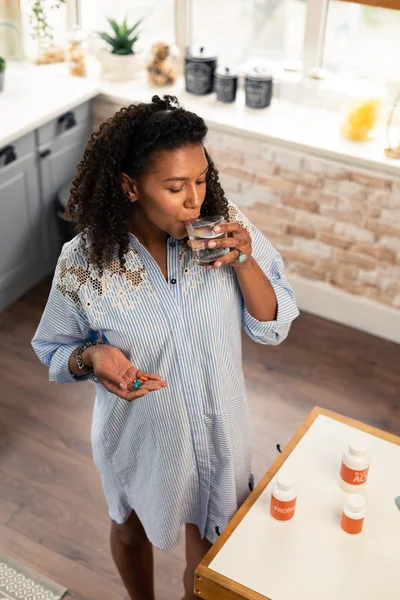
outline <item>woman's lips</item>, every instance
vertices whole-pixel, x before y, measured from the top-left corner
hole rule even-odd
[[[189,219],[185,221],[183,221],[184,226],[186,226],[190,225],[195,222],[198,218],[199,217],[194,217],[196,218]]]

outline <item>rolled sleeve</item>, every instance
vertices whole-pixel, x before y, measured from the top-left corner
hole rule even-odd
[[[96,380],[95,376],[91,373],[85,375],[79,376],[72,374],[69,368],[69,359],[73,351],[79,346],[88,341],[95,341],[93,340],[83,340],[85,341],[80,341],[73,344],[62,345],[56,350],[51,358],[49,368],[49,381],[57,383],[69,383],[89,381],[94,381]]]
[[[82,328],[79,324],[79,317],[68,312],[63,308],[60,315],[60,307],[55,311],[57,302],[52,291],[38,328],[32,341],[32,346],[34,351],[42,363],[49,367],[49,381],[57,383],[67,383],[82,382],[95,379],[91,374],[80,376],[73,375],[69,368],[69,359],[72,353],[78,346],[82,345],[86,342],[97,340],[97,333],[89,328]],[[60,319],[54,319],[55,313],[59,315]]]
[[[248,311],[243,301],[242,323],[246,334],[255,342],[267,345],[279,345],[287,336],[292,322],[299,314],[293,290],[285,277],[283,260],[279,253],[258,229],[235,208],[235,219],[246,228],[252,238],[253,250],[252,255],[270,282],[274,290],[277,303],[276,319],[272,321],[262,322],[254,318]]]
[[[79,294],[73,295],[75,302],[67,295],[62,293],[59,288],[60,275],[59,271],[61,256],[57,266],[48,300],[38,327],[31,343],[34,351],[42,363],[49,367],[49,380],[58,383],[67,383],[80,382],[95,379],[91,374],[80,376],[73,375],[69,369],[69,359],[71,354],[78,346],[90,341],[96,341],[98,337],[97,332],[90,328],[79,301],[77,299]]]
[[[246,333],[252,340],[258,343],[272,345],[277,345],[285,340],[289,332],[292,321],[298,316],[299,312],[296,305],[288,291],[279,284],[271,281],[271,284],[274,289],[277,301],[277,316],[276,320],[263,322],[256,319],[244,308],[243,326]]]

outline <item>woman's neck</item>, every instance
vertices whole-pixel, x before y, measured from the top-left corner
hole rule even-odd
[[[132,234],[135,235],[139,242],[151,253],[152,250],[156,250],[161,248],[165,248],[166,239],[168,237],[166,233],[150,222],[142,210],[139,204],[135,203],[132,208],[131,220],[129,229]]]

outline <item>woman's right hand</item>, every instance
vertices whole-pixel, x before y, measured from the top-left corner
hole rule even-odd
[[[104,344],[101,344],[85,349],[82,355],[82,359],[86,365],[93,368],[97,378],[104,386],[107,390],[121,398],[130,402],[147,394],[152,391],[155,391],[167,386],[166,382],[161,380],[159,375],[142,371],[133,366],[125,356],[118,348]],[[142,383],[137,390],[133,388],[133,382],[143,376],[147,377],[148,381]]]

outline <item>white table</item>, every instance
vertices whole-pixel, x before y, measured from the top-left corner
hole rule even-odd
[[[395,497],[400,495],[400,438],[377,429],[321,409],[314,409],[302,426],[234,518],[198,568],[195,579],[197,596],[206,599],[293,600],[400,600],[400,512],[395,503]],[[367,487],[364,492],[367,504],[367,512],[362,533],[355,536],[345,535],[340,526],[342,508],[347,495],[339,486],[338,475],[343,451],[354,434],[368,436],[371,446],[372,460]],[[280,468],[288,468],[296,476],[298,483],[298,497],[295,517],[289,522],[276,522],[269,514],[271,486]]]

